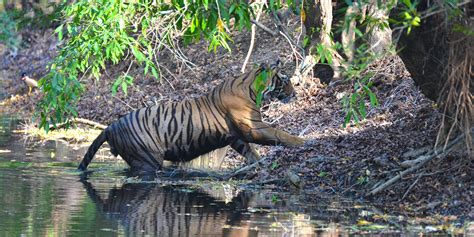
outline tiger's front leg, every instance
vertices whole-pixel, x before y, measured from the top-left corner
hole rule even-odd
[[[262,128],[252,128],[251,135],[255,143],[265,145],[283,145],[296,147],[297,146],[301,146],[305,144],[305,139],[287,133],[281,130],[267,126],[268,127]]]
[[[245,157],[247,159],[247,163],[253,163],[260,159],[260,156],[252,145],[240,139],[237,139],[232,142],[231,142],[230,146],[235,150],[241,155]]]
[[[243,133],[246,137],[248,142],[264,145],[274,145],[297,146],[301,146],[305,144],[305,139],[287,133],[281,130],[271,127],[266,124],[262,122],[252,122],[251,126],[244,124],[240,124]]]

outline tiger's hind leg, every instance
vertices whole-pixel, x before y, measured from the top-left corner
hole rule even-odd
[[[121,154],[122,159],[123,158],[133,171],[143,171],[147,172],[159,170],[162,168],[162,162],[156,159],[150,154],[139,153],[135,153],[133,154]]]
[[[247,163],[253,163],[260,159],[260,157],[259,155],[253,146],[253,145],[246,142],[240,139],[237,139],[232,142],[231,142],[230,146],[240,154],[243,156],[247,159]]]

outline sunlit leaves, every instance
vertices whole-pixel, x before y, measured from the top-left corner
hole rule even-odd
[[[416,8],[418,1],[408,0],[402,0],[400,5],[399,3],[399,6],[400,12],[398,17],[389,19],[391,22],[397,25],[400,25],[407,29],[407,34],[411,33],[412,28],[417,27],[420,25],[421,21],[420,13],[418,12]]]
[[[317,50],[316,57],[316,61],[318,61],[322,63],[325,63],[332,64],[333,51],[332,47],[329,47],[323,44],[319,43],[316,47],[316,52]]]
[[[55,29],[55,33],[58,35],[58,39],[60,42],[63,38],[63,34],[62,32],[63,30],[63,26],[65,25],[61,24],[60,26]]]
[[[72,116],[77,116],[77,111],[75,105],[79,99],[78,95],[84,90],[75,76],[65,77],[62,73],[52,70],[54,72],[49,74],[45,77],[39,80],[39,85],[44,91],[48,91],[50,93],[45,94],[43,99],[39,102],[38,107],[42,110],[39,110],[40,122],[40,127],[41,127],[48,131],[51,125],[58,123],[64,122],[66,118],[64,115],[69,114]]]

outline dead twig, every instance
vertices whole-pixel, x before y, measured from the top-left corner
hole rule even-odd
[[[281,35],[288,41],[296,60],[298,61],[298,59],[303,60],[305,57],[305,52],[303,48],[299,45],[291,38],[287,32],[286,28],[281,21],[276,12],[273,12],[273,21],[279,31],[280,36]],[[297,51],[299,50],[300,52]]]
[[[270,29],[261,23],[255,20],[251,19],[250,22],[261,29],[275,37],[276,35],[277,37],[278,33]]]
[[[407,195],[418,182],[419,180],[422,176],[423,175],[418,175],[418,176],[414,182],[409,186],[403,195],[399,202],[400,202],[405,199],[405,198]]]

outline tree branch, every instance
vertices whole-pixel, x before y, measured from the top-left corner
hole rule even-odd
[[[94,127],[95,128],[103,129],[107,128],[107,126],[87,119],[81,118],[74,118],[69,120],[70,123],[81,124],[83,124]],[[50,126],[50,130],[65,128],[67,123],[59,123],[61,124],[56,124],[56,126]]]
[[[247,54],[241,69],[241,73],[243,73],[245,72],[245,68],[250,58],[251,54],[252,53],[255,41],[256,25],[255,23],[251,28],[251,40],[248,52],[247,53]],[[257,10],[257,13],[255,21],[258,22],[259,19],[261,15],[263,7],[263,5],[258,5],[256,6]]]
[[[259,22],[255,20],[252,19],[249,21],[261,29],[275,37],[276,35],[277,37],[278,33],[274,31],[273,31],[264,25]]]

